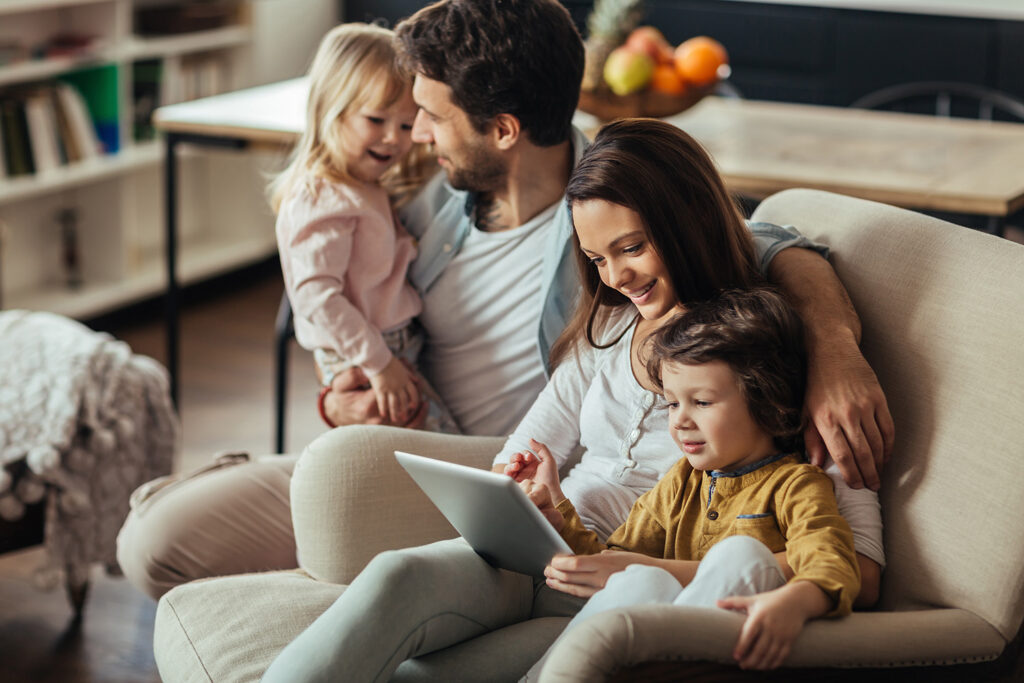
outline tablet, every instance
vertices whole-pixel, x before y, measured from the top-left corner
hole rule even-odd
[[[538,577],[555,554],[572,554],[572,550],[512,478],[506,475],[402,452],[394,451],[398,461],[458,532],[480,556],[493,566]]]

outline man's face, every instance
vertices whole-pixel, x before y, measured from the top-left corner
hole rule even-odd
[[[450,86],[419,74],[414,78],[413,97],[420,109],[416,117],[411,137],[415,142],[431,144],[438,157],[438,163],[446,171],[449,182],[456,189],[477,192],[486,192],[498,189],[505,183],[507,176],[507,164],[504,158],[494,147],[486,133],[479,133],[472,125],[466,113],[452,102]]]

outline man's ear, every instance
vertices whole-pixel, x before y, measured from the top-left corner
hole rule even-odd
[[[519,139],[521,132],[521,124],[518,118],[511,114],[503,113],[497,115],[493,120],[492,129],[497,147],[501,150],[506,150],[511,148]]]

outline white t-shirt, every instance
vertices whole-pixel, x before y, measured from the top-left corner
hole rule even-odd
[[[465,434],[502,435],[510,433],[545,386],[544,370],[537,349],[537,330],[541,308],[542,261],[552,219],[563,204],[560,200],[522,226],[498,232],[485,232],[472,228],[460,250],[423,297],[422,324],[428,335],[420,361],[422,373],[433,384]]]

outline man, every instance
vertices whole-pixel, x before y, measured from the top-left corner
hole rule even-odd
[[[547,353],[572,311],[577,283],[569,253],[572,224],[562,196],[570,173],[587,140],[571,123],[583,70],[583,44],[566,10],[554,0],[440,0],[399,24],[395,33],[416,74],[413,95],[421,109],[414,124],[414,140],[434,145],[442,170],[402,214],[406,227],[420,239],[420,254],[409,275],[424,298],[423,324],[427,340],[420,365],[467,434],[503,435],[511,431],[544,385]],[[209,576],[296,567],[297,561],[289,507],[289,481],[296,457],[277,457],[270,460],[224,465],[156,491],[136,505],[119,537],[118,558],[127,577],[155,598],[179,583]],[[858,350],[860,323],[828,262],[807,248],[807,241],[776,226],[753,225],[761,260],[773,280],[786,290],[808,323],[811,359],[807,405],[813,422],[806,437],[813,456],[821,459],[826,445],[849,482],[877,488],[878,471],[892,444],[892,423],[877,381]],[[325,414],[334,424],[383,423],[357,368],[336,377],[325,399]]]

